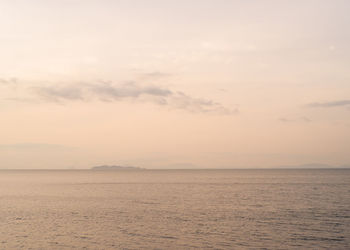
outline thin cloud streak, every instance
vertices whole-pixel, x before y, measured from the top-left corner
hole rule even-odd
[[[158,72],[160,71],[156,71],[148,73],[143,73],[139,75],[146,78],[155,79],[163,78],[168,77],[172,75],[168,73]]]
[[[54,144],[34,143],[20,143],[16,144],[0,144],[0,150],[64,150],[73,149],[72,147],[64,146],[66,145]]]
[[[110,83],[103,83],[101,84],[94,84],[89,87],[89,91],[99,98],[114,100],[118,100],[124,98],[138,98],[143,95],[146,95],[164,97],[169,96],[173,94],[170,90],[163,88],[155,86],[139,86],[133,83],[130,83],[119,86],[116,86]]]
[[[313,121],[309,118],[304,116],[299,118],[293,119],[292,119],[284,117],[280,117],[278,120],[281,122],[286,123],[301,122],[311,122]]]
[[[15,78],[7,78],[9,79],[5,78],[0,78],[0,84],[15,84],[17,83],[17,79]]]
[[[350,105],[350,100],[337,100],[339,101],[325,102],[320,102],[310,103],[306,105],[306,107],[313,108],[326,108],[339,107],[346,106]]]
[[[64,87],[60,87],[55,86],[51,87],[33,87],[34,92],[43,99],[54,102],[59,102],[63,100],[82,100],[84,99],[83,94],[81,89],[73,86]]]

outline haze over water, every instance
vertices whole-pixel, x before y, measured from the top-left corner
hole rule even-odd
[[[0,249],[82,249],[193,249],[245,249],[349,249],[350,165],[350,0],[70,0],[0,0],[0,170],[0,185]],[[123,166],[137,166],[145,170],[126,171]],[[124,171],[96,171],[110,169],[117,170],[118,166]],[[99,165],[94,171],[86,169]],[[239,168],[247,170],[219,170]]]
[[[190,249],[194,248],[239,249],[243,248],[256,249],[262,248],[275,249],[350,249],[350,169],[336,170],[325,169],[323,170],[157,170],[119,171],[61,170],[16,171],[6,170],[0,171],[0,249],[9,249],[28,248],[35,249],[70,249],[74,248],[103,249],[123,248],[128,249]]]

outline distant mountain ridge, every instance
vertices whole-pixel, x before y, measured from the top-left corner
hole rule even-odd
[[[283,168],[300,169],[324,169],[341,168],[350,168],[350,166],[346,165],[337,166],[325,164],[317,163],[309,163],[311,164],[295,165],[289,165],[281,166],[278,168]]]
[[[110,165],[102,165],[100,166],[95,166],[90,169],[95,170],[141,170],[144,168],[130,166],[126,166]]]

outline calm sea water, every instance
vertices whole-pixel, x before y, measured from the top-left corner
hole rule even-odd
[[[0,249],[69,249],[73,248],[102,249],[190,249],[194,248],[209,249],[333,249],[350,249],[350,170],[222,170],[120,171],[72,171],[0,171]]]

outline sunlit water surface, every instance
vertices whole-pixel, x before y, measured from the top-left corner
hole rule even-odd
[[[104,249],[141,249],[190,249],[194,248],[209,249],[258,249],[262,248],[273,249],[350,249],[350,170],[188,170],[154,171],[71,171],[0,171],[0,249],[69,249],[73,248]]]

